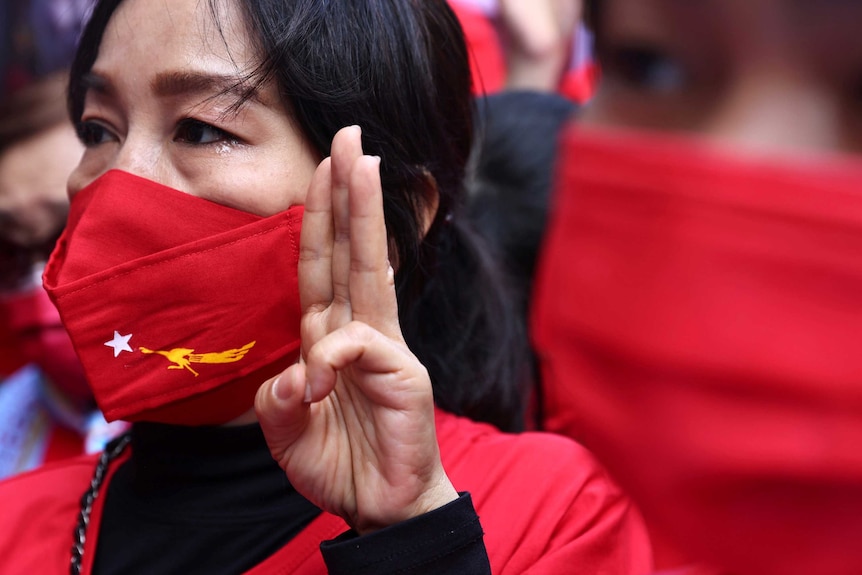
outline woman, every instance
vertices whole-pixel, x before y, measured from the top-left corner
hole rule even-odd
[[[232,573],[459,572],[462,561],[483,573],[555,573],[583,564],[585,572],[639,573],[649,560],[641,531],[625,500],[577,444],[539,435],[510,436],[452,413],[515,427],[519,417],[518,367],[508,355],[505,313],[486,274],[492,269],[459,220],[460,189],[470,144],[469,68],[457,23],[443,1],[214,2],[113,0],[99,3],[83,36],[71,78],[70,111],[87,151],[68,184],[72,201],[69,223],[43,278],[75,342],[98,402],[108,417],[135,421],[130,439],[112,444],[97,462],[89,458],[22,477],[1,487],[3,571],[73,571],[82,573],[175,572]],[[350,533],[324,546],[326,566],[316,547],[349,527]],[[475,512],[482,515],[487,553]]]
[[[99,415],[72,345],[57,312],[41,284],[41,272],[64,225],[68,209],[66,182],[84,150],[68,120],[65,103],[68,71],[82,27],[88,2],[80,2],[58,9],[57,1],[30,0],[0,5],[0,351],[0,479],[50,461],[102,449],[111,430]]]
[[[862,454],[862,394],[858,340],[862,303],[862,218],[860,149],[862,50],[858,29],[862,8],[859,2],[676,2],[665,0],[597,0],[591,3],[603,73],[601,90],[565,141],[561,181],[537,293],[536,339],[543,358],[547,427],[583,440],[627,487],[652,525],[690,558],[714,564],[721,573],[849,575],[862,572]]]
[[[579,0],[452,0],[450,4],[458,15],[464,29],[472,56],[478,93],[493,94],[502,90],[556,92],[575,102],[584,103],[593,95],[597,75],[592,55],[592,35],[582,22],[583,2]]]

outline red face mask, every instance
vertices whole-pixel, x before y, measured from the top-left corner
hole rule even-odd
[[[56,305],[80,357],[97,402],[108,420],[140,420],[191,425],[225,424],[251,408],[258,385],[281,371],[298,358],[300,316],[297,271],[302,208],[297,207],[267,218],[225,207],[120,171],[110,171],[77,194],[72,200],[67,227],[50,259],[44,275],[44,285]]]
[[[574,130],[564,142],[557,202],[539,274],[533,330],[541,354],[549,428],[578,437],[599,456],[640,504],[647,517],[695,556],[740,574],[862,574],[862,318],[862,166],[852,162],[818,165],[747,162],[683,139],[623,133],[593,133]]]
[[[54,385],[78,403],[85,403],[91,400],[92,395],[88,386],[80,363],[55,307],[42,287],[38,286],[26,292],[0,298],[0,322],[5,328],[16,348],[19,359],[24,363],[36,363],[49,378]]]

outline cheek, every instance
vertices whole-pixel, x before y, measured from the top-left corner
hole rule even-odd
[[[306,157],[304,160],[289,177],[290,178],[289,185],[284,191],[285,196],[290,198],[289,206],[296,205],[300,205],[305,203],[307,193],[319,162],[317,158]]]
[[[294,206],[304,204],[308,188],[317,165],[316,160],[310,157],[296,156],[285,159],[280,156],[274,156],[246,158],[245,161],[227,162],[203,175],[190,178],[184,188],[191,193],[223,205],[265,217],[273,215]]]
[[[281,195],[282,209],[295,205],[304,205],[308,189],[312,181],[315,172],[324,157],[302,133],[301,129],[294,119],[289,117],[285,137],[281,139],[279,148],[276,153],[280,161],[276,162],[276,171],[282,176],[281,184],[278,188]]]
[[[67,181],[67,190],[68,198],[71,199],[84,188],[95,180],[106,171],[107,163],[97,160],[92,152],[87,150],[82,157],[80,162],[70,174]]]
[[[720,103],[715,95],[702,90],[666,96],[642,94],[612,85],[600,90],[579,117],[579,123],[601,126],[643,129],[662,131],[675,131],[698,132],[718,109]]]
[[[274,153],[268,157],[265,165],[260,165],[250,177],[258,180],[264,174],[265,186],[261,191],[259,209],[268,216],[296,205],[303,205],[314,174],[322,158],[307,142],[294,140],[283,145]]]

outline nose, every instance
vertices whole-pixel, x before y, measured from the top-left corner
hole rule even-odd
[[[707,135],[738,150],[753,153],[794,153],[818,151],[834,151],[842,149],[841,101],[828,88],[791,70],[771,69],[754,69],[739,77],[730,89],[724,103],[705,128]]]
[[[178,185],[169,167],[167,155],[163,149],[163,142],[157,137],[141,133],[131,132],[117,142],[104,144],[105,147],[85,156],[81,163],[68,179],[68,192],[70,197],[74,197],[76,193],[110,170],[120,170],[176,189]]]
[[[115,169],[124,171],[140,177],[166,185],[171,185],[175,182],[169,181],[169,170],[165,167],[163,144],[160,138],[142,132],[138,133],[131,131],[120,145],[113,162],[108,169]]]

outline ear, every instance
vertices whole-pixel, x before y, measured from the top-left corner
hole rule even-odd
[[[435,178],[425,167],[421,168],[425,181],[419,192],[423,194],[422,211],[419,215],[420,221],[420,241],[426,236],[434,222],[439,208],[439,189]],[[396,271],[399,269],[398,252],[394,239],[390,237],[389,244],[390,263]]]
[[[429,170],[423,167],[422,169],[426,184],[423,188],[423,212],[421,215],[421,233],[423,238],[428,232],[436,217],[438,211],[440,194],[436,180]]]

